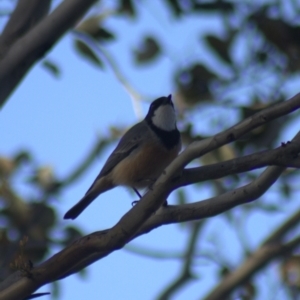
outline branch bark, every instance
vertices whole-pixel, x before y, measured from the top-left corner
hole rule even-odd
[[[0,107],[3,106],[4,102],[34,63],[44,56],[46,52],[50,50],[55,43],[77,22],[96,1],[97,0],[65,0],[49,15],[39,22],[35,27],[30,30],[23,36],[16,40],[9,48],[9,52],[7,47],[3,53],[7,53],[0,58]],[[20,33],[10,37],[5,32],[4,39],[6,41],[11,39],[14,40]],[[17,6],[14,13],[15,15],[19,6]],[[23,0],[19,5],[23,4]],[[7,27],[10,27],[8,22]]]
[[[0,37],[0,60],[6,54],[10,47],[17,39],[21,37],[37,24],[44,16],[48,14],[50,8],[51,0],[46,0],[42,1],[38,0],[19,0],[14,11],[10,17]]]

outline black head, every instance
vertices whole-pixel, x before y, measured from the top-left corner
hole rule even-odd
[[[161,97],[153,101],[150,107],[147,115],[145,119],[148,124],[162,142],[168,149],[172,148],[180,143],[180,134],[177,128],[176,123],[176,116],[173,103],[170,95],[167,97]]]
[[[172,105],[170,106],[174,107],[172,100],[172,96],[171,94],[167,97],[161,97],[157,99],[152,102],[149,108],[149,110],[147,114],[146,119],[151,119],[155,112],[160,106],[167,105]]]
[[[154,126],[163,130],[170,131],[176,129],[176,116],[173,103],[171,98],[171,94],[167,97],[161,97],[155,100],[151,103],[150,107],[145,119],[148,123],[154,125]]]

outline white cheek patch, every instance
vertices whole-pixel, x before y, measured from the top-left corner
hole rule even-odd
[[[155,111],[153,116],[152,119],[153,124],[159,128],[167,131],[171,131],[175,129],[176,129],[176,117],[174,109],[171,105],[162,105]]]

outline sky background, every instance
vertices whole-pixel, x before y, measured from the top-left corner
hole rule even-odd
[[[72,33],[68,33],[48,54],[47,58],[56,63],[62,71],[59,79],[55,78],[39,63],[35,65],[12,95],[2,110],[0,120],[1,136],[0,155],[9,156],[21,149],[28,149],[33,155],[38,165],[48,165],[52,167],[59,178],[63,178],[84,158],[99,136],[107,136],[111,125],[129,127],[141,119],[135,112],[131,97],[119,82],[108,65],[102,70],[85,61],[74,52]],[[211,64],[210,54],[202,53],[196,38],[201,30],[209,32],[223,32],[215,18],[200,18],[196,15],[177,23],[160,0],[143,2],[138,8],[138,18],[134,21],[127,19],[111,17],[104,24],[116,34],[117,40],[105,47],[115,60],[126,79],[143,98],[141,103],[142,115],[146,114],[149,102],[163,95],[168,95],[175,91],[170,75],[175,68],[187,64],[197,58]],[[142,299],[147,300],[154,299],[177,275],[182,264],[176,259],[155,259],[143,257],[122,249],[88,267],[85,279],[76,274],[61,281],[60,299]],[[136,198],[128,189],[120,187],[103,194],[74,221],[63,220],[64,213],[80,199],[97,175],[115,144],[107,148],[85,175],[67,189],[52,204],[57,210],[62,223],[77,224],[86,234],[111,227],[131,208],[131,203]],[[208,222],[198,248],[204,251],[215,251],[214,245],[218,244],[222,249],[216,249],[225,254],[233,265],[238,264],[242,258],[237,236],[233,233],[224,216],[219,216]],[[185,247],[188,238],[186,226],[170,225],[159,228],[133,241],[130,246],[138,246],[168,253],[180,253]],[[195,260],[194,269],[199,278],[175,295],[174,300],[189,299],[198,299],[209,291],[217,282],[215,276],[216,264],[200,258]],[[131,51],[139,42],[139,37],[146,33],[154,34],[164,46],[165,52],[156,63],[145,67],[134,67]],[[262,218],[263,213],[257,212],[247,222],[246,231],[249,238],[249,246],[254,249],[285,214],[272,215],[268,218]],[[190,201],[198,201],[212,195],[210,189],[186,188],[186,192]],[[224,113],[223,125],[233,125],[237,117],[235,111],[228,108]],[[212,110],[203,114],[200,110],[196,120],[201,120],[204,133],[206,120],[211,117],[217,117],[217,113]],[[24,194],[24,199],[34,192],[16,179],[14,183]],[[274,288],[274,299],[283,299],[278,281],[271,282]],[[276,186],[267,193],[266,198],[272,201],[276,191]],[[287,132],[286,140],[291,139],[295,131]],[[263,291],[261,299],[268,299],[269,292]],[[220,230],[224,233],[221,239],[214,241]],[[51,287],[45,286],[40,289],[41,292],[51,291]],[[274,265],[269,272],[274,272],[278,266]],[[108,0],[101,7],[108,7]],[[291,89],[290,94],[296,93],[296,89]],[[169,202],[175,202],[172,195]],[[52,234],[59,236],[59,231]],[[41,299],[52,299],[47,296]],[[52,255],[58,250],[53,249]]]

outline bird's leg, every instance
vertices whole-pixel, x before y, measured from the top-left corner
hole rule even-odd
[[[133,189],[140,199],[142,198],[141,194],[139,192],[136,188],[133,188]]]
[[[139,198],[141,199],[142,197],[141,195],[136,188],[133,187],[133,189]],[[165,207],[169,206],[168,205],[168,204],[167,200],[165,200],[162,206]],[[135,205],[136,205],[139,200],[136,200],[131,203],[133,207]],[[150,191],[152,188],[152,186],[149,186]],[[154,180],[153,184],[155,182]]]
[[[140,199],[142,198],[141,194],[139,193],[137,189],[133,187],[133,189]],[[132,202],[132,206],[136,204],[139,200],[134,201]]]

